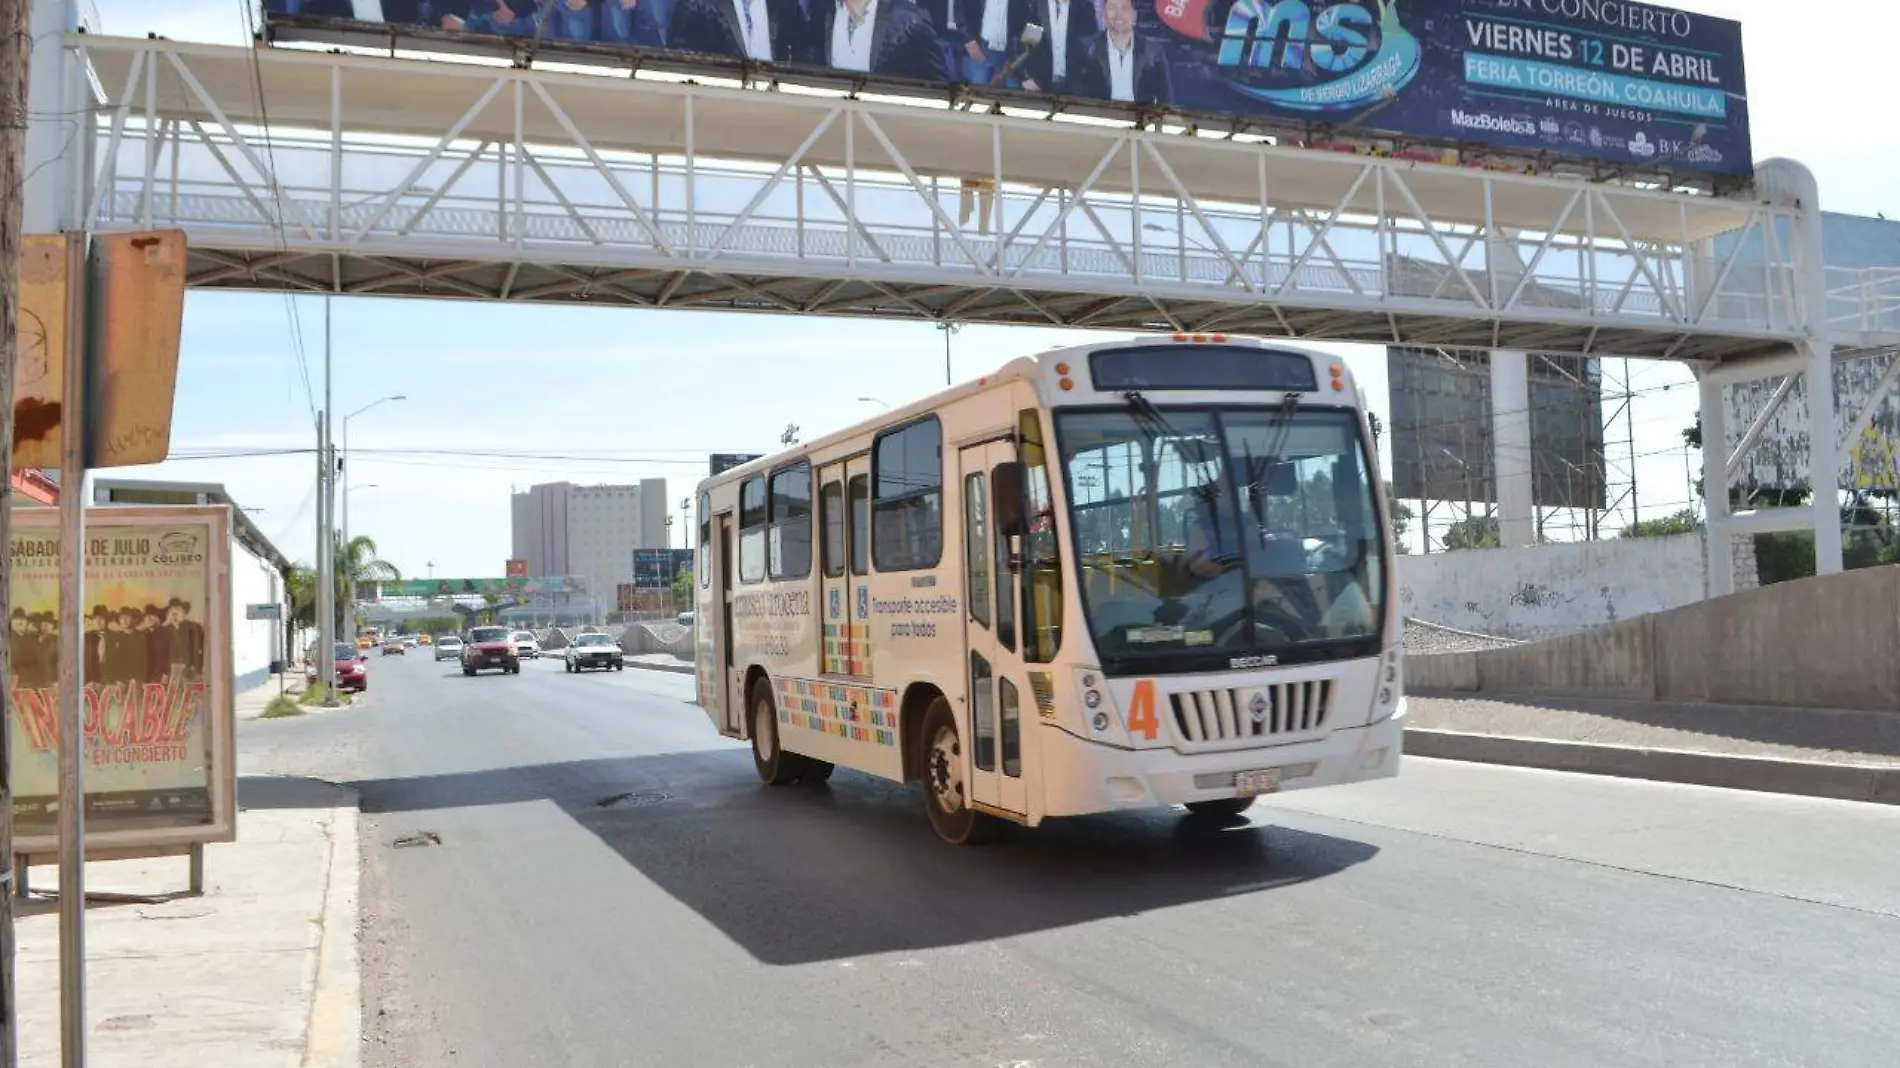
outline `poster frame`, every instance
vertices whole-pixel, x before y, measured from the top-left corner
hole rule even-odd
[[[98,831],[88,825],[83,838],[87,860],[124,859],[180,855],[206,844],[236,841],[235,729],[232,665],[231,514],[229,505],[130,506],[110,505],[86,508],[86,526],[158,525],[181,522],[206,523],[211,541],[206,553],[208,603],[205,617],[207,697],[205,713],[211,735],[209,781],[210,819],[205,823],[180,826]],[[58,833],[13,835],[12,853],[33,863],[50,863],[57,855]],[[10,517],[13,532],[44,531],[56,539],[60,534],[58,511],[48,508],[16,508]],[[8,715],[18,714],[9,698]]]

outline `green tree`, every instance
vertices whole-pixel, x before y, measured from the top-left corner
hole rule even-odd
[[[1387,482],[1385,486],[1386,502],[1392,528],[1392,533],[1400,553],[1410,552],[1405,540],[1410,521],[1415,517],[1411,508],[1397,497],[1393,483]]]
[[[694,604],[694,574],[692,568],[684,567],[677,572],[672,585],[673,600],[676,611],[690,611]]]
[[[1443,541],[1447,551],[1473,549],[1496,548],[1501,545],[1499,522],[1496,517],[1489,516],[1479,517],[1474,516],[1454,523],[1447,528]]]
[[[316,614],[319,580],[314,569],[302,564],[294,564],[286,579],[286,588],[290,598],[292,610],[292,624],[304,628],[314,628],[316,624]]]
[[[1663,518],[1637,521],[1625,527],[1621,532],[1621,536],[1626,538],[1649,537],[1659,537],[1698,532],[1703,529],[1703,525],[1693,509],[1684,509]]]
[[[344,620],[344,608],[352,594],[361,584],[401,580],[401,573],[395,566],[379,558],[376,542],[370,536],[361,535],[351,538],[347,545],[338,538],[335,549],[336,575],[336,606],[334,624],[340,633]],[[301,626],[314,628],[317,624],[317,607],[319,579],[315,568],[302,564],[293,565],[286,587],[291,597],[293,622]]]

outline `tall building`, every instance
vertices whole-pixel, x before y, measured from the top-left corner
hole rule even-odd
[[[530,576],[574,576],[585,580],[588,593],[610,605],[618,583],[632,581],[632,549],[667,548],[667,500],[665,479],[644,479],[637,485],[582,486],[564,482],[535,485],[513,495],[511,505],[513,557],[526,560]]]

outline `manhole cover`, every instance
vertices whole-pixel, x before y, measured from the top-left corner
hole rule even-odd
[[[639,791],[615,794],[598,800],[597,805],[604,808],[615,808],[638,807],[656,804],[669,800],[669,795],[658,791]]]
[[[440,834],[431,830],[425,830],[420,832],[396,838],[392,843],[395,848],[404,848],[424,846],[434,846],[442,844]]]

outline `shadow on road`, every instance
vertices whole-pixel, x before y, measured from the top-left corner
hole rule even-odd
[[[1015,828],[996,846],[959,849],[931,836],[917,791],[840,769],[830,785],[769,788],[758,785],[746,750],[723,749],[356,782],[366,814],[397,814],[546,800],[557,805],[638,871],[767,964],[790,964],[977,942],[1288,886],[1329,876],[1375,856],[1377,848],[1354,840],[1260,824],[1267,810],[1256,810],[1256,821],[1215,828],[1183,818],[1179,810],[1054,820],[1035,830]],[[442,820],[448,846],[456,844],[451,820],[482,819],[478,811]]]

